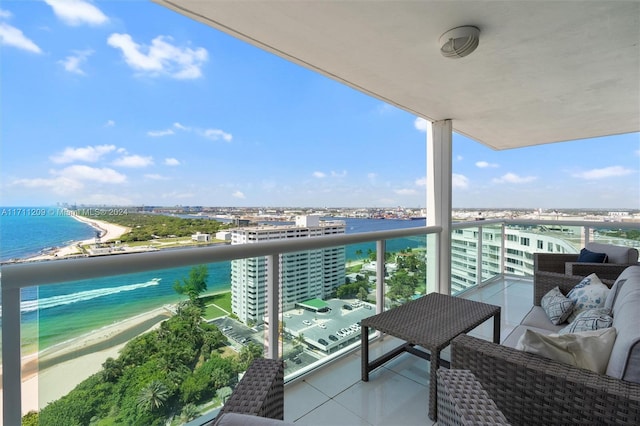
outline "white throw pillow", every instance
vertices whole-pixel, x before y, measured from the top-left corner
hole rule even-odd
[[[560,335],[556,334],[544,335],[531,330],[527,329],[518,342],[516,349],[535,354],[561,362],[590,370],[600,374],[605,373],[617,333],[614,327],[604,329]]]
[[[600,280],[595,273],[593,273],[586,277],[569,292],[566,297],[574,301],[575,305],[572,312],[567,319],[569,323],[574,321],[578,314],[585,310],[604,307],[605,302],[609,293],[609,288],[604,284]]]
[[[558,332],[558,334],[564,334],[608,328],[612,326],[613,322],[610,309],[606,308],[596,308],[582,311],[572,322]]]

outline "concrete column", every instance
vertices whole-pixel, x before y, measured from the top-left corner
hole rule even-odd
[[[427,240],[427,292],[437,292],[447,294],[451,294],[451,220],[452,198],[452,120],[442,120],[427,123],[427,226],[442,226],[442,233],[438,235],[428,235]]]

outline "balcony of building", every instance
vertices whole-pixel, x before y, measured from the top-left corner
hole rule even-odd
[[[3,322],[2,333],[3,389],[22,389],[13,393],[2,393],[5,418],[16,418],[27,412],[21,406],[28,392],[37,392],[41,407],[69,392],[78,383],[50,373],[46,353],[42,353],[38,386],[27,388],[21,376],[21,349],[43,338],[52,339],[46,315],[40,317],[40,329],[24,328],[20,320],[24,306],[21,302],[21,289],[40,291],[43,310],[55,298],[47,298],[42,291],[60,286],[72,288],[82,279],[113,280],[147,271],[161,272],[171,268],[204,264],[213,265],[238,259],[266,256],[266,299],[260,298],[247,311],[251,318],[264,318],[264,324],[244,324],[226,316],[213,322],[224,332],[232,350],[239,351],[250,342],[263,345],[265,357],[285,359],[286,419],[304,424],[323,424],[326,409],[333,414],[332,424],[387,424],[392,415],[402,412],[407,425],[420,418],[428,423],[426,404],[428,393],[428,361],[405,355],[374,371],[368,383],[360,382],[360,336],[357,329],[340,334],[341,329],[350,328],[361,319],[403,303],[409,298],[394,293],[394,274],[399,260],[411,253],[424,260],[421,279],[412,290],[411,299],[432,292],[426,272],[438,263],[431,259],[438,254],[428,243],[429,237],[441,235],[439,227],[417,227],[405,229],[211,248],[186,249],[93,258],[3,265],[2,306]],[[640,242],[623,237],[621,231],[640,229],[637,223],[575,222],[552,221],[558,231],[548,231],[550,223],[539,221],[494,220],[454,224],[453,245],[466,248],[453,254],[450,294],[501,306],[503,310],[501,332],[503,338],[532,306],[531,275],[532,264],[528,260],[540,247],[561,253],[571,248],[575,253],[590,240],[639,247]],[[345,299],[330,297],[325,303],[332,308],[331,313],[314,313],[298,306],[282,309],[282,305],[270,301],[279,299],[279,260],[286,253],[327,248],[344,247],[340,252],[355,253],[362,248],[362,243],[374,248],[376,262],[367,262],[371,268],[371,290],[362,303],[353,295]],[[372,342],[372,356],[394,344],[395,338],[386,337]],[[94,346],[80,356],[104,358],[93,362],[94,367],[107,360],[102,347]],[[474,331],[479,337],[491,336],[491,323]],[[302,340],[306,341],[303,350],[291,355],[297,341]],[[202,412],[204,421],[216,412],[214,406]],[[405,395],[398,406],[391,401],[399,395]],[[114,311],[131,309],[123,304]],[[31,302],[38,309],[38,298]],[[116,350],[107,356],[118,356]],[[58,329],[63,336],[67,329]],[[48,335],[39,336],[45,329]]]
[[[541,250],[537,245],[521,250],[528,240],[510,239],[503,223],[494,224],[499,230],[498,244],[488,244],[481,230],[462,236],[461,245],[452,244],[451,204],[453,131],[498,150],[640,131],[640,93],[638,36],[640,4],[634,1],[606,2],[413,1],[401,2],[219,2],[155,0],[162,5],[429,121],[427,136],[427,210],[429,227],[413,234],[426,236],[428,250],[432,250],[424,292],[454,293],[466,290],[467,297],[489,297],[493,285],[501,285],[505,294],[526,284],[509,281],[512,275],[525,276],[532,251]],[[2,267],[3,415],[5,425],[19,425],[21,413],[21,289],[168,268],[220,262],[267,255],[273,267],[279,254],[368,242],[376,244],[379,256],[385,252],[385,241],[410,235],[405,232],[364,236],[309,239],[303,243],[275,241],[221,250],[173,251]],[[340,375],[358,357],[356,344],[331,353],[336,360],[299,376],[297,372],[288,373],[287,398],[287,419],[321,425],[319,406],[341,412],[357,424],[361,419],[369,424],[397,424],[396,419],[426,423],[425,381],[420,379],[425,364],[404,359],[380,369],[366,386],[350,379],[324,382],[326,378]],[[476,27],[481,33],[477,50],[459,60],[442,57],[440,38],[446,31],[462,26]],[[278,306],[269,306],[268,342],[278,342]],[[575,224],[585,231],[573,235],[584,242],[593,236],[592,226],[609,227],[605,224]],[[377,288],[384,288],[384,257],[378,257]],[[281,357],[280,348],[273,344],[265,347],[267,357]],[[384,292],[374,297],[377,312],[385,309]],[[489,282],[494,275],[500,278],[477,293],[468,289]],[[268,276],[272,296],[277,289],[277,274]],[[404,381],[399,405],[394,404],[398,381]],[[358,412],[339,408],[357,404],[358,392],[362,395]],[[299,397],[315,402],[297,407]],[[512,312],[511,299],[506,298],[505,312]],[[386,410],[397,410],[391,422]],[[637,194],[631,194],[633,206],[637,205]],[[408,409],[399,408],[409,399]],[[374,344],[383,347],[389,339]],[[41,386],[59,386],[42,382]]]

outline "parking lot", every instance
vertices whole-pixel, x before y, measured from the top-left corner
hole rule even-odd
[[[324,313],[311,311],[303,309],[293,309],[283,313],[284,329],[296,337],[302,333],[307,343],[325,352],[330,353],[351,343],[360,338],[360,320],[374,314],[374,305],[356,300],[329,299],[325,301],[329,307],[329,311]]]
[[[283,330],[293,337],[302,334],[308,344],[326,353],[330,353],[356,341],[360,336],[360,330],[359,323],[361,319],[373,315],[375,307],[371,304],[355,300],[330,299],[325,301],[329,308],[328,312],[313,312],[301,308],[287,311],[283,313]],[[263,332],[259,326],[257,331],[239,322],[223,316],[212,321],[223,333],[229,340],[232,345],[238,349],[252,341],[259,344],[263,344]]]
[[[251,342],[263,345],[262,331],[256,331],[239,322],[226,317],[221,317],[212,321],[228,339],[233,346],[239,349],[244,345],[246,345]]]

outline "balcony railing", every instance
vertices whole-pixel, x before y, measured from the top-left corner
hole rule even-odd
[[[261,243],[190,249],[168,250],[136,254],[2,265],[2,340],[3,410],[4,424],[19,424],[21,417],[21,347],[23,343],[21,325],[21,289],[145,272],[224,262],[240,259],[265,257],[267,262],[265,324],[253,330],[262,333],[266,356],[273,358],[282,357],[289,348],[283,336],[288,330],[278,325],[288,320],[279,303],[272,302],[280,300],[280,256],[285,254],[369,243],[376,253],[374,294],[375,306],[367,315],[387,309],[404,297],[393,297],[394,302],[390,302],[388,291],[393,288],[393,277],[387,274],[391,266],[384,253],[402,251],[402,245],[394,245],[394,241],[407,238],[419,238],[418,247],[424,247],[426,256],[433,256],[435,251],[426,247],[425,236],[442,232],[442,227],[435,226],[300,239],[277,240]],[[488,220],[453,224],[451,293],[455,294],[504,274],[527,275],[532,271],[532,253],[540,251],[577,252],[580,247],[590,240],[640,246],[640,242],[609,235],[603,230],[640,229],[639,224],[588,222]],[[296,376],[323,364],[327,359],[358,347],[358,338],[351,339],[347,337],[334,346],[333,342],[323,341],[309,332],[308,344],[316,344],[329,355],[290,370],[289,377]],[[415,296],[425,294],[428,290],[426,283],[416,290]],[[314,317],[314,326],[323,322]]]

